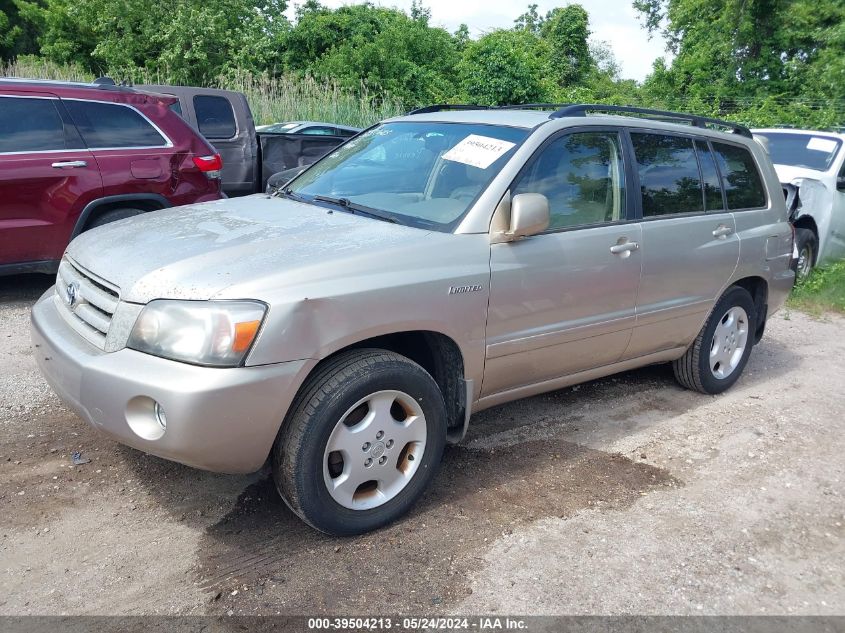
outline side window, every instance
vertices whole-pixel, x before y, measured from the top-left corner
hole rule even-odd
[[[183,114],[181,106],[181,103],[177,100],[176,102],[172,103],[168,108],[179,116],[183,118]]]
[[[636,157],[642,197],[643,217],[650,217],[674,214],[703,212],[703,193],[698,164],[692,139],[667,135],[632,132],[631,136]]]
[[[90,101],[63,100],[63,102],[79,130],[88,147],[92,149],[164,147],[168,145],[168,141],[139,113],[133,108],[118,104]]]
[[[319,126],[313,126],[305,128],[298,133],[308,135],[320,135],[331,136],[335,135],[335,130],[334,128]]]
[[[337,136],[344,137],[350,137],[354,136],[358,133],[356,131],[339,128],[338,128],[335,133]]]
[[[228,139],[234,137],[237,133],[237,129],[234,112],[231,104],[226,98],[218,96],[202,95],[194,95],[193,102],[199,130],[201,134],[210,139]]]
[[[704,187],[705,205],[705,211],[720,211],[724,210],[724,204],[722,194],[722,188],[715,161],[706,141],[696,140],[695,145],[698,155]]]
[[[8,97],[1,97],[0,102],[0,152],[31,152],[70,149],[80,144],[68,143],[65,137],[65,129],[54,99],[43,99]]]
[[[714,142],[712,145],[722,178],[727,200],[728,208],[732,210],[759,208],[766,206],[766,195],[762,180],[751,153],[745,148],[737,146]]]
[[[622,220],[625,216],[625,192],[624,171],[619,133],[605,132],[583,132],[570,134],[554,140],[535,154],[512,188],[513,195],[521,193],[539,193],[545,195],[549,201],[551,216],[549,229],[554,230],[574,226],[597,224]]]

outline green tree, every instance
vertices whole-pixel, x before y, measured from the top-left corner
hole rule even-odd
[[[549,79],[552,75],[549,65],[551,50],[548,44],[528,30],[497,30],[469,43],[466,47],[458,67],[461,88],[467,101],[487,105],[499,105],[547,101],[553,93],[554,85]]]
[[[540,29],[540,35],[548,44],[551,51],[550,59],[551,67],[555,72],[557,84],[561,87],[572,86],[582,81],[590,71],[593,64],[588,44],[589,32],[589,15],[581,5],[573,4],[564,7],[554,9],[547,14]]]
[[[400,98],[410,105],[444,100],[455,94],[455,70],[459,57],[456,40],[446,30],[429,26],[429,11],[415,2],[410,16],[399,10],[382,8],[367,4],[347,6],[331,10],[314,3],[309,10],[300,13],[297,22],[285,38],[285,62],[288,69],[305,74],[334,79],[347,88],[359,88],[363,81],[370,89]]]
[[[38,25],[32,22],[26,10],[21,11],[21,3],[16,0],[0,0],[0,59],[7,59],[22,55],[34,53],[38,51],[37,39]]]
[[[283,15],[286,5],[285,0],[182,0],[176,3],[151,3],[146,0],[45,0],[43,5],[30,1],[16,0],[41,27],[40,43],[42,54],[52,61],[63,63],[78,63],[97,73],[111,72],[134,79],[152,73],[162,80],[177,83],[198,83],[211,81],[219,74],[236,67],[257,70],[274,63],[281,35],[289,26]]]
[[[717,101],[721,108],[748,99],[776,98],[795,101],[802,98],[840,100],[845,96],[845,4],[840,0],[635,0],[634,5],[641,13],[646,27],[653,32],[662,31],[675,58],[670,67],[656,68],[657,77],[646,83],[649,89],[656,86],[684,100]]]

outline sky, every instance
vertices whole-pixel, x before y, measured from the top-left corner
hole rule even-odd
[[[578,0],[590,15],[591,40],[607,41],[620,66],[622,77],[642,81],[649,72],[655,59],[666,54],[662,38],[656,33],[650,40],[629,0]],[[431,10],[431,25],[444,27],[451,32],[455,31],[461,23],[467,23],[474,38],[496,28],[510,28],[517,17],[524,12],[529,4],[537,4],[539,13],[543,15],[552,8],[569,4],[566,0],[551,2],[539,0],[510,1],[496,0],[423,0],[423,5]],[[377,5],[402,9],[408,12],[412,0],[371,0]],[[321,0],[321,4],[332,8],[355,3],[349,0]],[[293,18],[293,0],[288,11]]]

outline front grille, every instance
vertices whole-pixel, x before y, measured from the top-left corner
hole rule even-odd
[[[71,327],[87,340],[101,349],[105,348],[106,339],[112,318],[119,302],[119,289],[89,272],[65,257],[60,264],[55,287],[58,303],[61,307],[59,311]]]

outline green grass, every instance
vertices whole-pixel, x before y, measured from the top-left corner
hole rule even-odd
[[[788,301],[789,307],[801,310],[817,316],[827,312],[845,314],[845,259],[830,265],[814,269],[806,280],[795,287]]]
[[[356,91],[344,89],[330,81],[318,81],[311,77],[299,77],[293,76],[271,77],[265,74],[254,74],[243,71],[236,71],[219,78],[209,86],[243,92],[248,99],[256,125],[293,120],[306,120],[325,121],[360,127],[366,127],[380,120],[404,113],[406,109],[400,101],[387,96],[378,97],[371,94],[363,83]],[[93,81],[93,75],[77,67],[59,65],[34,57],[25,57],[9,63],[0,62],[0,76],[77,81]],[[132,79],[137,83],[161,84],[166,82],[155,74],[149,73]]]

